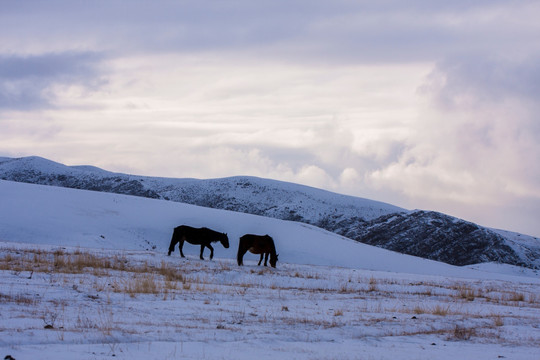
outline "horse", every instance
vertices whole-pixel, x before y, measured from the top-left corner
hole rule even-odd
[[[248,251],[255,254],[260,254],[260,259],[258,265],[259,266],[263,259],[263,254],[265,257],[264,266],[268,266],[267,265],[268,258],[270,254],[270,265],[275,268],[278,260],[278,256],[273,239],[268,235],[261,236],[261,235],[246,234],[240,238],[238,251],[237,258],[238,265],[241,266],[243,265],[243,258],[244,254]]]
[[[177,243],[179,243],[179,249],[181,257],[185,257],[182,250],[183,248],[184,240],[191,244],[197,245],[201,245],[200,255],[200,259],[204,261],[203,254],[204,248],[206,247],[210,249],[210,259],[213,259],[213,247],[211,246],[211,242],[221,242],[224,248],[229,248],[229,242],[227,234],[218,232],[205,227],[201,228],[195,228],[185,225],[181,225],[174,229],[168,252],[168,257],[173,252]]]

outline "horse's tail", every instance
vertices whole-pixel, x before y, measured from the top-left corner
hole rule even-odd
[[[179,229],[177,228],[175,228],[173,232],[168,252],[168,257],[173,252],[176,245],[179,241],[178,239],[180,238],[179,233],[178,235]]]
[[[244,249],[243,251],[244,243],[245,242],[242,236],[239,241],[239,244],[237,256],[237,262],[239,266],[243,265],[243,261]]]

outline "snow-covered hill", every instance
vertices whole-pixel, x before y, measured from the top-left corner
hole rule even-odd
[[[496,264],[480,270],[470,267],[459,267],[394,252],[360,243],[307,224],[156,199],[13,182],[0,180],[0,332],[0,353],[17,359],[38,358],[47,360],[112,358],[123,359],[249,359],[253,358],[338,359],[374,358],[379,359],[444,359],[465,358],[483,359],[506,358],[535,359],[540,341],[538,291],[540,278],[536,270]],[[216,243],[214,260],[198,260],[199,246],[184,244],[185,260],[176,252],[166,255],[173,228],[180,224],[206,226],[228,234],[231,246],[227,249]],[[275,240],[280,259],[276,269],[256,266],[258,255],[246,254],[243,267],[237,266],[235,258],[239,237],[245,233],[270,234]]]
[[[357,228],[352,227],[344,235],[354,238],[361,238],[364,243],[381,247],[402,253],[434,259],[444,262],[462,266],[478,263],[495,262],[535,268],[540,268],[540,242],[535,238],[514,233],[491,230],[463,220],[436,212],[416,210],[408,213],[399,213],[387,215],[361,224]]]
[[[310,224],[355,240],[408,254],[457,265],[464,265],[489,262],[505,263],[533,268],[540,268],[540,240],[529,236],[493,231],[465,221],[434,212],[410,211],[388,204],[366,199],[342,195],[301,185],[251,177],[237,177],[206,180],[161,178],[137,176],[109,172],[92,166],[67,166],[37,157],[17,158],[0,158],[0,179],[38,184],[132,195],[173,201],[213,208],[252,214]]]
[[[433,273],[433,267],[441,268],[435,272],[453,272],[460,273],[460,269],[449,265],[407,256],[356,242],[305,224],[222,210],[213,209],[173,202],[112,194],[19,183],[0,180],[0,241],[70,246],[75,247],[154,251],[166,253],[174,227],[183,224],[199,227],[205,226],[228,234],[231,246],[227,250],[217,243],[215,251],[216,258],[235,258],[239,237],[246,233],[269,234],[274,238],[282,262],[302,263],[405,272]],[[197,255],[200,247],[186,244],[183,250],[188,255]]]
[[[280,262],[334,266],[419,274],[440,274],[461,277],[481,277],[486,275],[468,269],[398,253],[360,243],[307,224],[196,206],[168,201],[106,193],[20,183],[0,180],[0,241],[91,248],[138,250],[166,253],[174,227],[183,224],[199,227],[205,226],[228,234],[231,248],[225,250],[218,242],[215,247],[215,257],[235,259],[239,237],[247,233],[270,234],[275,240]],[[186,244],[183,252],[197,257],[200,247]],[[254,254],[251,259],[259,259]]]
[[[202,180],[147,177],[108,172],[99,168],[88,166],[67,166],[39,157],[17,158],[19,159],[0,158],[0,178],[6,180],[116,193],[162,199],[208,207],[260,215],[282,219],[301,221],[319,226],[325,223],[354,217],[367,220],[391,213],[399,212],[407,210],[388,204],[366,199],[342,195],[306,186],[272,180],[243,176],[219,179]]]

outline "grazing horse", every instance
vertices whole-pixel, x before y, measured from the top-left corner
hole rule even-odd
[[[203,254],[204,248],[206,247],[210,249],[210,259],[213,259],[213,248],[210,243],[220,241],[224,248],[229,248],[229,243],[227,234],[214,231],[205,227],[201,228],[194,228],[186,225],[182,225],[175,228],[172,237],[168,252],[169,257],[174,250],[176,244],[179,243],[179,249],[181,257],[185,257],[182,250],[183,248],[184,241],[196,245],[201,245],[200,255],[200,259],[204,261]]]
[[[278,260],[278,253],[277,255],[273,239],[269,235],[259,236],[261,235],[246,234],[240,238],[238,252],[237,257],[237,261],[239,266],[243,265],[243,258],[244,254],[248,251],[255,254],[260,254],[260,260],[258,264],[259,266],[261,264],[264,254],[265,256],[264,266],[268,266],[267,265],[268,258],[270,254],[270,265],[275,268]]]

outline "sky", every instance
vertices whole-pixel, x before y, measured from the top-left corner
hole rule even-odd
[[[112,171],[152,176],[208,178],[248,175],[300,183],[341,193],[383,201],[410,209],[436,210],[484,225],[540,236],[540,28],[540,1],[317,1],[206,1],[0,1],[0,156],[16,157],[36,155],[69,165],[94,165]]]

